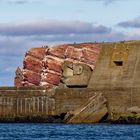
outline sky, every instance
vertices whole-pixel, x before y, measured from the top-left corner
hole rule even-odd
[[[14,84],[15,71],[18,66],[22,68],[24,55],[27,50],[33,47],[41,47],[41,46],[58,44],[80,42],[91,42],[98,41],[96,42],[109,41],[134,40],[140,40],[140,0],[0,0],[0,86],[13,86]]]

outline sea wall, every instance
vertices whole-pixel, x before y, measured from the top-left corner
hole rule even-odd
[[[34,118],[38,118],[34,122],[42,122],[42,120],[46,122],[52,122],[52,118],[50,121],[50,116],[54,116],[54,120],[60,118],[62,119],[63,122],[64,116],[61,118],[61,114],[67,114],[68,112],[72,112],[77,109],[79,108],[91,98],[94,94],[103,93],[103,96],[106,98],[107,102],[107,107],[109,115],[108,118],[110,120],[116,120],[121,114],[128,113],[129,108],[136,106],[140,109],[140,95],[138,92],[140,89],[133,89],[129,88],[125,89],[117,89],[109,90],[111,89],[98,90],[88,89],[84,88],[84,89],[79,88],[71,89],[72,88],[64,89],[49,89],[49,90],[42,87],[34,88],[19,88],[11,87],[9,88],[0,88],[0,121],[14,121],[14,122],[18,120],[22,122],[22,121],[27,119],[31,122]]]
[[[72,111],[79,107],[86,101],[88,101],[89,97],[92,96],[92,90],[90,89],[86,89],[85,88],[86,92],[82,89],[72,89],[74,90],[68,89],[47,89],[43,87],[36,87],[32,88],[26,87],[19,88],[15,87],[1,87],[0,90],[0,121],[14,121],[18,118],[19,121],[25,120],[30,118],[29,122],[33,120],[30,120],[35,117],[43,118],[47,120],[44,121],[50,122],[47,117],[54,116],[59,116],[63,113],[68,113],[66,112]]]
[[[103,46],[98,60],[96,64],[96,68],[92,74],[91,78],[89,82],[88,88],[93,88],[94,91],[103,92],[108,102],[108,108],[110,116],[110,118],[115,120],[119,118],[120,114],[127,114],[129,116],[130,118],[133,113],[134,114],[140,113],[140,103],[139,105],[140,97],[140,42],[138,41],[130,41],[126,42],[108,43],[103,44]],[[132,114],[131,113],[130,116],[129,115],[130,111]]]

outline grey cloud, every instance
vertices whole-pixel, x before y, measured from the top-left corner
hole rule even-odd
[[[24,39],[9,37],[0,37],[0,56],[9,56],[13,57],[16,56],[16,57],[21,55],[24,50],[24,48],[23,43],[25,46],[26,42],[25,44]]]
[[[13,2],[15,3],[16,4],[25,4],[29,2],[26,0],[17,0]],[[12,1],[10,1],[11,2],[12,4]]]
[[[107,5],[111,4],[117,1],[115,0],[105,0],[104,3],[106,5]]]
[[[11,4],[25,4],[31,2],[31,0],[1,0],[0,2]]]
[[[0,57],[4,57],[6,58],[7,56],[14,57],[23,57],[25,52],[30,48],[35,47],[39,47],[45,44],[48,44],[47,41],[33,40],[32,38],[28,37],[6,37],[6,36],[4,37],[0,36]]]
[[[2,37],[0,36],[0,69],[0,86],[13,86],[15,74],[15,71],[18,66],[22,67],[23,58],[25,53],[29,48],[36,47],[40,47],[45,44],[47,44],[47,42],[43,41],[28,40],[27,38],[21,37],[23,38],[7,37]]]
[[[46,1],[44,0],[0,0],[0,3],[6,3],[12,5],[10,4],[14,4],[21,5],[31,3],[37,3],[35,2],[40,3],[42,3]]]
[[[104,3],[106,5],[107,5],[116,1],[117,0],[97,0],[95,1],[100,1]]]
[[[102,34],[76,34],[60,35],[52,35],[48,36],[50,35],[42,36],[35,36],[31,38],[34,40],[41,40],[39,41],[43,40],[42,41],[48,40],[47,41],[52,43],[55,42],[61,43],[62,42],[73,42],[71,43],[76,42],[90,42],[99,41],[97,42],[106,41],[116,41],[123,40],[125,39],[125,35],[123,33],[117,32],[115,32],[111,31],[113,32]]]
[[[106,6],[113,4],[120,3],[124,1],[127,2],[128,1],[132,1],[130,0],[82,0],[88,2],[88,1],[91,2],[96,2],[94,1],[99,2],[100,2],[104,4]]]
[[[140,17],[137,18],[133,20],[126,21],[118,23],[117,25],[124,28],[140,28]]]
[[[121,0],[83,0],[86,1],[93,2],[98,1],[96,2],[101,2],[105,5],[108,5],[114,3],[118,1],[123,1]]]
[[[85,22],[76,21],[72,22],[66,22],[51,20],[53,21],[30,22],[31,23],[14,24],[10,23],[6,24],[0,24],[0,33],[1,35],[12,36],[25,36],[40,35],[44,35],[61,34],[91,34],[93,33],[98,34],[107,33],[111,31],[111,29],[105,26],[101,25],[96,26],[91,23]]]

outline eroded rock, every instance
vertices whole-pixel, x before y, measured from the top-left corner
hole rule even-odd
[[[24,81],[27,83],[33,84],[37,86],[38,85],[39,85],[41,78],[40,74],[37,73],[26,69],[23,71],[24,79]]]
[[[101,45],[92,43],[82,43],[80,44],[68,44],[49,47],[35,48],[30,49],[26,54],[23,63],[23,67],[20,71],[20,75],[22,75],[22,79],[16,72],[15,82],[15,86],[43,86],[57,86],[61,84],[62,70],[62,65],[65,61],[69,61],[73,66],[72,70],[73,72],[74,77],[70,80],[67,79],[67,85],[69,80],[69,82],[69,86],[72,82],[75,86],[77,82],[80,85],[87,85],[87,83],[91,73],[91,70],[94,70],[96,62],[100,53],[101,47]],[[81,70],[83,69],[82,73],[80,73],[80,68]],[[83,75],[87,74],[87,78]],[[81,74],[83,76],[80,78]],[[89,72],[84,72],[87,71]],[[66,78],[65,81],[66,83]],[[76,78],[76,83],[75,81]]]
[[[26,56],[23,63],[24,63],[23,66],[24,64],[24,69],[27,69],[33,71],[37,73],[41,73],[42,69],[42,61],[34,57],[30,56]]]
[[[23,85],[24,76],[22,70],[18,67],[16,71],[16,76],[14,81],[14,85],[16,85],[18,87],[22,87]]]

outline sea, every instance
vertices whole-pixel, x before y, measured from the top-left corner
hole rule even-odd
[[[140,140],[140,125],[129,125],[101,124],[76,124],[78,125],[72,124],[73,125],[67,124],[69,125],[63,124],[54,124],[36,123],[1,123],[0,126],[0,139],[3,140]]]

